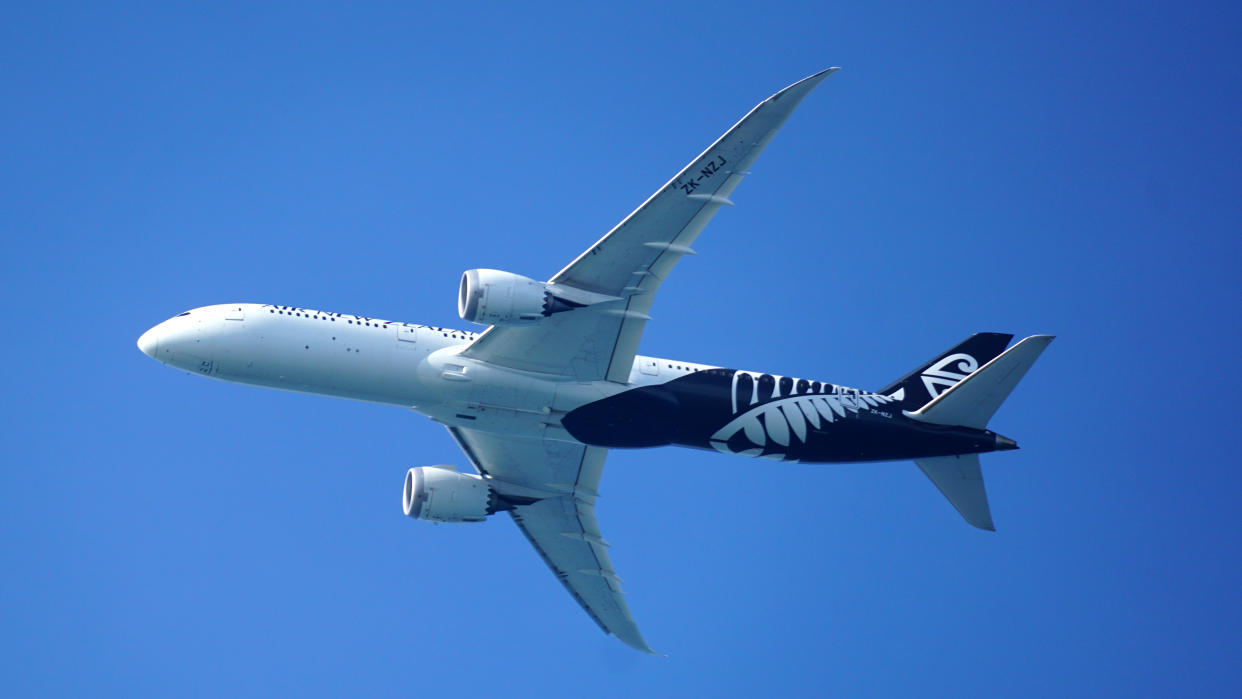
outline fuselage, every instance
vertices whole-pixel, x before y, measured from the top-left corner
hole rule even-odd
[[[157,325],[140,338],[139,347],[150,356],[168,365],[220,380],[410,408],[450,427],[619,448],[679,445],[742,455],[801,462],[873,461],[992,451],[999,447],[990,431],[933,425],[908,418],[895,398],[816,381],[644,356],[636,357],[628,383],[574,380],[494,366],[459,354],[478,336],[471,332],[286,306],[231,303],[194,309]]]

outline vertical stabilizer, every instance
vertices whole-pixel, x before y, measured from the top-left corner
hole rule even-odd
[[[983,530],[995,531],[988,503],[978,455],[974,454],[959,455],[922,459],[914,461],[969,524]]]
[[[915,412],[906,412],[909,418],[935,424],[961,426],[983,429],[1000,406],[1031,366],[1054,338],[1047,335],[1037,335],[1026,338],[964,379]]]
[[[1052,336],[1038,335],[1026,338],[935,397],[917,411],[904,413],[910,418],[933,424],[968,427],[982,430],[1003,402],[1052,340]],[[970,525],[984,530],[995,531],[990,512],[978,454],[964,454],[915,460],[918,466]],[[1017,446],[1012,440],[997,436],[996,449],[1011,449]]]
[[[882,395],[894,397],[904,410],[917,410],[1002,353],[1012,338],[1012,334],[986,332],[974,334],[915,369],[905,376],[877,392]]]

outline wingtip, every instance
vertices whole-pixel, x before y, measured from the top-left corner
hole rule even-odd
[[[833,66],[808,76],[784,88],[768,98],[768,101],[776,101],[787,95],[792,93],[797,95],[798,102],[821,82],[833,73],[840,69],[839,67]]]
[[[991,517],[990,511],[981,518],[977,517],[967,517],[963,512],[963,517],[969,525],[981,531],[996,532],[995,526]]]
[[[624,637],[615,633],[610,632],[615,637],[623,643],[632,648],[650,655],[661,657],[669,657],[665,654],[659,653],[650,647],[640,635],[632,639]]]
[[[832,66],[811,75],[798,82],[805,82],[813,80],[817,82],[827,77],[840,70],[840,66]]]

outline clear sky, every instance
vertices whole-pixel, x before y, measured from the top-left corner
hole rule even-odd
[[[1236,421],[1242,156],[1237,3],[895,4],[633,2],[531,6],[402,3],[341,7],[306,4],[12,4],[0,14],[0,288],[5,298],[0,543],[0,694],[87,696],[870,695],[874,696],[1235,695],[1241,690],[1240,476]],[[599,632],[508,521],[436,526],[402,517],[398,491],[409,466],[466,462],[442,428],[410,411],[206,381],[156,364],[134,347],[141,331],[190,307],[237,301],[286,304],[454,327],[459,273],[486,266],[546,279],[611,227],[749,109],[777,89],[832,64],[843,66],[805,101],[666,284],[639,350],[648,354],[877,388],[975,330],[1059,336],[991,424],[1023,449],[983,458],[997,533],[969,528],[911,463],[834,466],[787,465],[674,448],[610,453],[597,512],[636,620],[662,658],[642,656]]]

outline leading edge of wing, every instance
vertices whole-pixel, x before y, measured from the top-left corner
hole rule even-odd
[[[766,106],[790,96],[779,117],[779,121],[762,141],[769,140],[807,95],[826,78],[841,68],[833,66],[806,77],[778,91],[754,107],[675,175],[617,225],[552,277],[549,281],[572,283],[572,270],[580,261],[596,253],[599,246],[615,231],[622,228],[656,198],[667,190],[709,153],[734,134],[737,128]],[[764,143],[757,151],[763,150]]]

